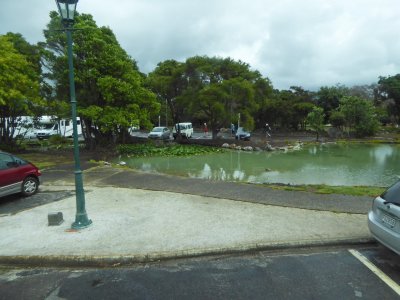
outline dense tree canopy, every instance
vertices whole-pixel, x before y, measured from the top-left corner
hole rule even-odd
[[[377,105],[382,106],[386,108],[393,122],[398,123],[400,118],[400,74],[386,77],[380,77],[378,82],[376,102]]]
[[[13,138],[14,128],[10,125],[15,123],[18,116],[34,115],[36,110],[41,106],[41,100],[39,92],[39,76],[37,64],[33,61],[28,49],[35,47],[31,46],[19,35],[9,34],[5,36],[0,36],[0,139],[2,143],[13,143]]]
[[[323,108],[326,120],[326,122],[329,118],[330,114],[338,108],[340,103],[340,99],[345,96],[349,94],[349,90],[346,86],[338,84],[338,85],[330,87],[325,86],[320,88],[316,95],[316,104]]]
[[[181,120],[184,120],[186,111],[184,106],[180,100],[180,96],[187,85],[186,80],[184,77],[184,64],[173,60],[167,60],[158,64],[154,71],[149,74],[146,81],[147,85],[157,96],[160,102],[160,105],[164,105],[162,112],[166,111],[165,121],[165,125],[168,126],[168,114],[173,123],[177,123]],[[170,114],[166,113],[169,109]]]
[[[220,127],[229,127],[231,123],[236,123],[240,113],[241,119],[241,124],[249,129],[254,129],[258,110],[264,98],[272,91],[272,87],[268,79],[262,77],[259,72],[250,70],[250,66],[240,61],[235,61],[229,58],[224,58],[201,56],[196,56],[187,59],[185,63],[180,63],[170,60],[160,63],[155,70],[149,74],[148,81],[149,86],[158,96],[160,100],[168,103],[174,124],[189,118],[200,123],[207,123],[211,129],[214,137]]]
[[[262,126],[266,122],[273,126],[275,129],[280,128],[288,128],[296,130],[300,128],[305,129],[305,123],[308,113],[314,108],[313,99],[313,95],[314,94],[299,87],[292,86],[289,90],[275,90],[272,96],[265,98],[261,106],[260,117],[263,121]]]
[[[378,127],[378,123],[375,112],[372,102],[355,96],[345,96],[340,99],[339,111],[343,114],[345,122],[349,130],[354,130],[354,133],[359,136],[364,136],[373,135],[376,131]]]
[[[75,30],[73,34],[74,48],[74,65],[78,113],[83,118],[85,125],[85,138],[91,141],[93,136],[98,140],[103,139],[109,141],[110,137],[117,135],[123,138],[127,128],[134,125],[146,128],[151,127],[151,118],[158,114],[160,106],[154,94],[144,87],[145,77],[139,71],[136,64],[121,47],[111,29],[97,26],[91,15],[85,14],[76,14]],[[46,77],[54,83],[56,99],[68,101],[69,97],[66,39],[64,33],[56,30],[60,25],[60,20],[56,12],[52,12],[50,16],[51,20],[45,31],[46,42],[42,46],[47,50],[45,59],[49,72]]]

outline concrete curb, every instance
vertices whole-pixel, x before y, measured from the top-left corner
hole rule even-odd
[[[117,256],[113,255],[109,256],[57,256],[53,255],[43,256],[26,256],[22,255],[14,256],[0,256],[0,264],[24,267],[115,267],[126,266],[139,263],[149,263],[157,261],[162,261],[187,258],[218,255],[238,254],[243,253],[257,251],[266,251],[287,250],[301,248],[306,248],[333,247],[337,246],[348,247],[364,245],[373,245],[377,242],[372,238],[363,237],[365,238],[336,239],[334,240],[320,240],[298,241],[279,243],[274,243],[242,245],[224,248],[214,249],[189,249],[176,252],[159,252],[149,253],[145,255],[129,255]]]

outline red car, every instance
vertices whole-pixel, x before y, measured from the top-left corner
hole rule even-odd
[[[40,170],[34,165],[22,159],[8,153],[0,151],[0,197],[8,195],[17,193],[21,193],[25,196],[29,196],[35,194],[38,190],[40,182],[40,178],[41,174]]]

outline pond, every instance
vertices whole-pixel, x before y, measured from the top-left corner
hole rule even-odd
[[[373,186],[386,186],[392,184],[400,173],[400,149],[398,145],[381,144],[377,145],[353,144],[323,144],[319,145],[310,145],[296,151],[256,152],[250,152],[230,150],[224,153],[220,153],[186,157],[170,157],[122,158],[129,167],[143,171],[160,173],[213,180],[234,181],[257,183],[308,184],[325,184],[335,186],[341,185],[350,186],[360,185]]]

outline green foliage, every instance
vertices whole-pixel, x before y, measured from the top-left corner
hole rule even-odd
[[[185,75],[187,79],[188,85],[182,96],[187,102],[191,101],[190,111],[201,123],[206,122],[212,130],[213,137],[217,136],[215,131],[221,127],[229,127],[230,123],[236,121],[239,112],[241,115],[240,124],[252,131],[254,127],[254,116],[259,107],[257,100],[263,98],[271,90],[269,80],[262,78],[259,72],[255,71],[251,71],[249,65],[240,61],[235,61],[229,58],[208,57],[204,56],[196,56],[186,60],[185,67]]]
[[[13,134],[14,129],[10,125],[14,123],[17,117],[23,115],[32,115],[37,107],[41,105],[41,99],[39,93],[39,78],[40,74],[38,73],[37,66],[30,62],[31,57],[22,53],[15,47],[13,42],[17,40],[22,45],[23,43],[27,47],[30,45],[20,36],[15,36],[8,34],[11,36],[0,36],[0,128],[5,129],[0,131],[0,141],[3,143],[13,143]]]
[[[226,151],[220,148],[194,145],[176,145],[160,146],[156,146],[152,144],[122,144],[117,146],[117,151],[122,155],[130,155],[139,157],[148,156],[187,156],[204,154],[211,153],[216,153]]]
[[[324,120],[325,116],[322,108],[318,107],[315,106],[311,112],[307,114],[307,122],[311,128],[315,130],[317,133],[317,142],[319,139],[319,133],[323,131],[324,129]]]
[[[49,144],[53,146],[57,149],[64,148],[72,145],[72,141],[67,138],[60,135],[51,135],[49,139]]]
[[[378,83],[378,88],[376,89],[377,95],[376,104],[387,109],[388,115],[392,118],[393,122],[398,123],[400,118],[400,74],[397,74],[393,76],[384,77],[380,77]]]
[[[333,111],[330,116],[329,121],[333,127],[342,128],[345,124],[345,117],[343,113],[339,111]]]
[[[264,100],[261,106],[261,113],[259,117],[259,120],[264,122],[261,124],[269,123],[276,127],[291,128],[296,130],[300,128],[305,129],[305,124],[308,113],[312,111],[314,105],[312,101],[314,95],[310,92],[306,91],[300,87],[291,87],[290,90],[283,90],[281,91],[275,90],[271,97]]]
[[[164,105],[162,112],[166,111],[167,116],[165,117],[172,119],[172,123],[177,123],[183,120],[186,120],[186,116],[189,116],[185,104],[180,97],[184,90],[187,84],[186,80],[184,77],[184,64],[173,60],[168,60],[159,63],[154,71],[149,73],[149,75],[146,80],[146,85],[157,95],[160,105]],[[168,118],[165,123],[169,123]]]
[[[190,121],[201,124],[206,122],[215,136],[218,128],[229,127],[231,122],[236,124],[238,113],[241,114],[241,124],[249,129],[253,129],[255,122],[254,117],[266,95],[272,91],[272,86],[268,79],[262,78],[259,72],[250,70],[250,66],[240,61],[235,61],[229,58],[224,58],[201,56],[196,56],[187,59],[185,63],[169,60],[158,64],[156,70],[150,73],[147,82],[149,86],[158,96],[161,103],[167,103],[171,115],[174,123],[182,121]]]
[[[323,108],[326,118],[329,119],[331,112],[332,112],[338,109],[340,103],[340,99],[345,96],[349,94],[349,90],[346,86],[338,84],[338,85],[330,87],[321,87],[319,91],[316,94],[316,103],[318,106]]]
[[[5,36],[13,45],[14,49],[19,53],[24,56],[29,64],[32,68],[34,72],[34,77],[35,75],[37,80],[41,74],[41,51],[39,46],[35,45],[29,44],[25,39],[20,33],[16,33],[8,32]]]
[[[377,120],[375,112],[374,107],[371,101],[365,100],[358,97],[352,96],[344,96],[340,101],[340,112],[343,113],[346,124],[350,130],[348,131],[354,130],[355,134],[361,137],[373,135],[378,129],[379,124]]]
[[[122,49],[110,28],[97,26],[91,15],[78,13],[75,17],[75,28],[81,29],[74,32],[74,67],[78,113],[82,118],[85,125],[84,137],[93,146],[93,135],[96,139],[110,142],[113,135],[122,142],[130,126],[150,127],[152,118],[158,115],[160,107],[155,95],[144,86],[144,76],[139,71],[135,61]],[[54,30],[60,27],[60,20],[57,12],[53,12],[49,14],[51,19],[45,32],[46,42],[42,44],[45,49],[45,58],[51,72],[46,76],[55,83],[57,98],[69,102],[68,68],[67,59],[66,39],[64,34]]]

